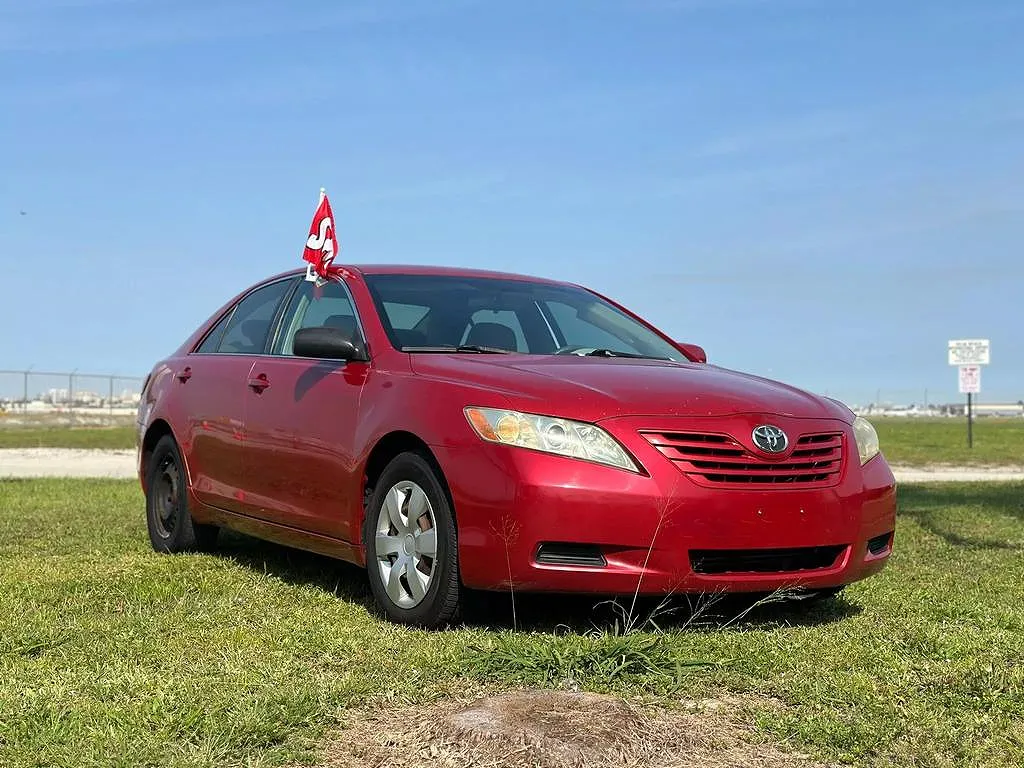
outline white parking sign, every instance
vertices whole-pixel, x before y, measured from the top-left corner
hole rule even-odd
[[[948,361],[949,365],[963,366],[968,365],[987,365],[990,361],[990,347],[988,339],[965,339],[963,340],[949,340],[948,345]]]
[[[964,365],[959,367],[959,390],[961,394],[976,394],[980,393],[981,383],[981,365]]]

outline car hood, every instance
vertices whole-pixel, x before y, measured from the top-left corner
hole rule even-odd
[[[778,382],[708,364],[615,358],[590,358],[574,356],[541,356],[413,353],[412,368],[417,374],[503,395],[514,409],[591,421],[624,416],[722,416],[743,413],[755,413],[805,418],[836,418],[850,423],[853,415],[839,403]]]

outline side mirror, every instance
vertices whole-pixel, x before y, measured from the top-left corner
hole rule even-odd
[[[346,334],[337,328],[329,327],[313,327],[301,329],[295,333],[293,345],[293,351],[296,356],[321,359],[350,361],[366,359],[365,349],[360,342],[355,342]]]
[[[703,363],[707,363],[707,358],[705,350],[699,345],[689,343],[677,342],[677,345],[684,354],[692,360],[696,362]]]

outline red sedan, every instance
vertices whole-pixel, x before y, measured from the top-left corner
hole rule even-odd
[[[154,549],[167,553],[209,548],[221,527],[366,565],[374,595],[388,618],[430,627],[450,622],[458,613],[463,588],[619,595],[773,590],[792,586],[822,595],[881,570],[891,552],[895,523],[895,484],[872,425],[841,404],[776,382],[710,365],[699,346],[675,342],[627,310],[584,287],[514,275],[469,270],[376,266],[346,267],[342,278],[317,286],[297,271],[266,280],[229,301],[152,371],[145,386],[138,415],[139,476],[146,494],[148,529]]]

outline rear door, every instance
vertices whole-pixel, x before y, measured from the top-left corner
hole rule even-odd
[[[343,282],[330,282],[316,292],[312,283],[302,280],[290,301],[269,356],[258,358],[249,376],[254,385],[246,394],[246,460],[247,514],[300,529],[351,542],[351,511],[359,509],[360,478],[356,477],[356,460],[353,446],[361,393],[370,373],[370,363],[297,358],[292,349],[295,333],[301,328],[331,326],[359,338],[364,338],[349,290]]]
[[[294,277],[259,287],[247,294],[226,313],[193,352],[180,361],[175,380],[185,434],[179,436],[194,493],[202,503],[237,512],[243,511],[246,491],[242,449],[245,438],[244,421],[248,378],[255,360],[266,352],[269,336],[288,289],[294,285]]]

